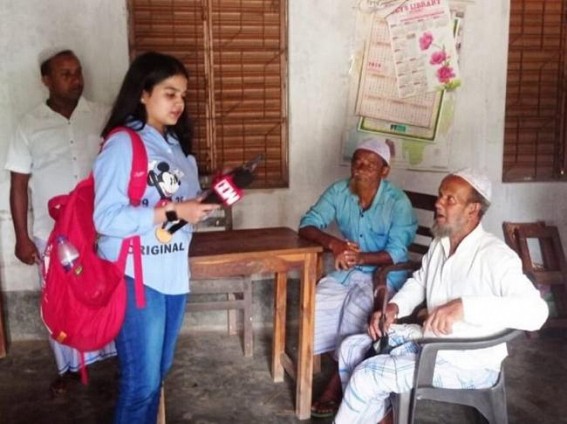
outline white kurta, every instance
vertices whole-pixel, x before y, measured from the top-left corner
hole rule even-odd
[[[531,331],[539,329],[548,317],[548,308],[533,284],[523,273],[520,258],[501,240],[484,230],[480,223],[466,238],[462,240],[455,253],[449,257],[449,238],[435,239],[432,243],[429,250],[422,260],[422,266],[404,285],[391,301],[399,306],[399,318],[409,315],[415,307],[425,300],[429,311],[454,299],[462,298],[464,309],[464,320],[453,325],[453,332],[447,337],[480,337],[490,335],[507,328],[514,328]],[[462,368],[487,368],[500,371],[500,364],[507,354],[506,344],[491,348],[469,352],[441,352],[440,357]],[[432,333],[425,333],[423,337],[437,337]]]
[[[492,334],[506,328],[513,328],[530,331],[540,329],[548,315],[548,308],[537,290],[522,272],[521,262],[517,255],[499,239],[485,231],[480,223],[461,243],[453,255],[449,256],[449,239],[435,239],[422,261],[422,267],[404,285],[391,301],[399,306],[399,317],[407,316],[425,299],[429,311],[454,299],[462,298],[464,310],[464,319],[453,326],[453,332],[447,337],[478,337]],[[406,335],[400,334],[398,339],[391,337],[390,344],[400,345],[388,355],[379,355],[366,360],[362,360],[372,340],[366,335],[353,336],[346,339],[340,347],[339,370],[344,389],[344,397],[335,420],[335,424],[377,422],[383,418],[389,405],[389,394],[409,391],[413,385],[416,345]],[[497,378],[502,361],[507,354],[506,344],[481,350],[440,352],[437,357],[434,380],[436,386],[450,388],[473,388],[490,387]],[[437,337],[431,333],[425,333],[424,337]]]

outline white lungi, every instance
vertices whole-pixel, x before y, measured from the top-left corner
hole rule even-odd
[[[343,339],[348,336],[365,332],[369,317],[373,310],[373,290],[372,275],[355,270],[349,276],[343,285],[331,277],[325,277],[320,280],[316,287],[315,325],[314,336],[314,355],[335,350]]]
[[[81,355],[79,351],[66,345],[60,344],[51,337],[49,337],[49,342],[55,357],[57,369],[60,375],[68,371],[77,372],[81,366]],[[99,350],[84,353],[85,366],[103,359],[116,355],[116,351],[114,342],[111,342]],[[43,255],[46,245],[46,241],[35,238],[33,239],[41,255]],[[40,277],[40,285],[43,285],[43,277],[41,274],[41,269],[39,269]]]
[[[415,338],[415,326],[399,326],[393,325],[389,334],[391,346],[397,346],[387,355],[379,355],[363,360],[372,342],[371,338],[366,333],[349,337],[342,342],[339,351],[339,370],[344,396],[338,412],[334,420],[334,424],[358,424],[377,423],[385,416],[390,407],[390,394],[410,391],[413,386],[416,356],[419,346],[410,340]],[[466,388],[484,388],[493,386],[498,378],[498,371],[483,369],[462,369],[438,358],[434,373],[434,386],[459,389]]]

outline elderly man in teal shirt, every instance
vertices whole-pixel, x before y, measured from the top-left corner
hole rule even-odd
[[[314,354],[334,351],[346,336],[365,331],[368,318],[373,309],[372,273],[379,267],[407,260],[407,247],[414,240],[417,223],[411,204],[404,192],[385,180],[390,170],[390,147],[383,138],[374,137],[365,140],[356,147],[351,164],[351,177],[332,184],[301,219],[299,233],[303,237],[319,243],[332,252],[334,257],[335,271],[324,277],[317,285],[316,300]],[[312,417],[323,417],[332,415],[340,405],[341,389],[338,371],[333,375],[321,397],[312,406]],[[388,289],[392,294],[399,289],[407,277],[406,272],[397,272],[388,277]],[[324,231],[332,222],[336,223],[343,237],[339,238]]]

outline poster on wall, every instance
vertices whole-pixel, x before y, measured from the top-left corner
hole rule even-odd
[[[393,166],[406,168],[443,171],[447,169],[449,158],[449,143],[446,137],[452,118],[456,94],[447,92],[439,87],[432,92],[425,92],[409,97],[400,97],[398,80],[388,21],[375,14],[360,13],[358,17],[358,46],[364,46],[357,55],[354,65],[349,98],[349,110],[354,110],[354,114],[348,115],[343,140],[343,163],[349,161],[356,144],[371,133],[385,134],[394,142],[396,153]],[[451,3],[451,23],[449,30],[452,34],[452,42],[454,53],[449,54],[456,59],[461,44],[464,19],[465,3]],[[431,48],[436,35],[423,41],[423,46]],[[421,76],[423,81],[428,80],[425,71]],[[416,2],[406,1],[404,7]]]

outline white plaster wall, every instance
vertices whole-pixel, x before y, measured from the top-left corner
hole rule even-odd
[[[9,174],[3,170],[7,146],[20,116],[45,99],[47,92],[41,83],[38,61],[38,53],[47,47],[58,46],[68,47],[74,50],[82,62],[86,84],[85,96],[90,99],[110,104],[120,84],[128,63],[127,33],[125,1],[111,0],[48,0],[0,0],[0,49],[2,56],[0,63],[0,258],[0,286],[3,291],[37,289],[37,268],[20,264],[13,254],[14,238],[8,200],[9,186]]]
[[[339,165],[341,133],[346,112],[349,62],[353,47],[355,14],[352,5],[355,1],[333,0],[289,0],[290,188],[250,192],[233,210],[237,229],[280,225],[295,228],[301,215],[329,183],[348,174],[348,169]],[[501,184],[502,143],[506,68],[508,0],[477,1],[468,6],[461,65],[464,83],[457,93],[454,124],[450,132],[451,146],[450,169],[469,166],[485,169],[494,182],[494,203],[485,220],[486,227],[500,236],[502,220],[527,220],[544,219],[559,226],[564,240],[567,244],[566,185],[562,183]],[[36,63],[36,54],[45,44],[69,41],[82,58],[88,83],[86,94],[96,100],[111,101],[127,66],[127,33],[124,1],[114,0],[49,0],[0,0],[0,45],[3,57],[0,67],[0,158],[2,162],[9,137],[19,116],[43,98]],[[35,273],[28,267],[18,264],[13,255],[13,234],[8,211],[8,187],[5,172],[0,178],[0,240],[3,290],[35,289]],[[390,177],[401,187],[435,193],[443,173],[394,170]]]

